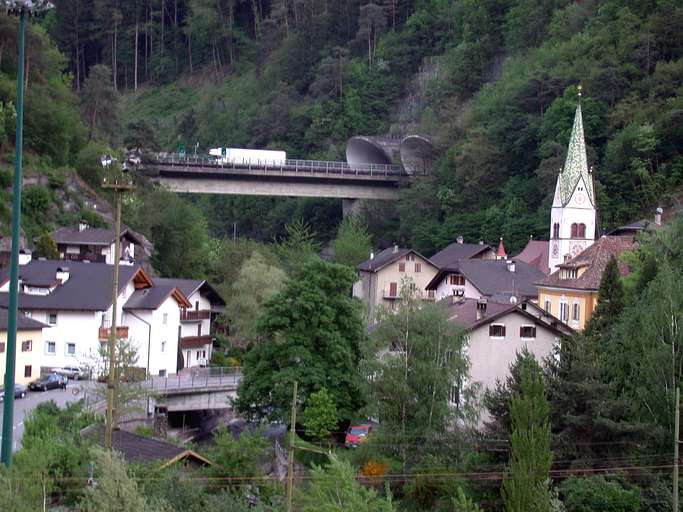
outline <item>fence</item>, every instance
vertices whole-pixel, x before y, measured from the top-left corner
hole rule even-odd
[[[206,368],[193,368],[188,372],[180,373],[176,375],[165,377],[154,377],[146,383],[146,387],[152,391],[163,392],[185,390],[190,390],[200,388],[219,388],[225,386],[236,386],[241,381],[242,377],[241,367],[210,367]]]

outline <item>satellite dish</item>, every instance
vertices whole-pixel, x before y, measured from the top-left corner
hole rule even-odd
[[[513,295],[514,296],[511,296],[509,300],[510,304],[515,305],[516,305],[518,301],[517,297]]]

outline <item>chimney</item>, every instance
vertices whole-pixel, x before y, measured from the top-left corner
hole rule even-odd
[[[394,254],[398,253],[398,245],[396,244],[394,244],[393,248],[393,252]]]
[[[482,318],[486,316],[487,308],[487,299],[485,298],[479,298],[477,302],[476,308],[477,316],[477,320],[481,320]]]
[[[659,206],[656,210],[655,215],[655,219],[654,221],[656,226],[661,226],[662,220],[663,209],[660,207]]]
[[[464,243],[464,239],[463,236],[458,236],[457,239],[456,238],[458,244],[462,244]]]
[[[62,283],[60,284],[64,284],[68,280],[70,276],[70,272],[68,267],[59,267],[57,270],[56,275],[56,279]]]
[[[478,244],[480,245],[484,245],[484,241],[483,240],[479,240]]]
[[[78,227],[78,231],[81,232],[82,232],[90,227],[85,221],[81,220],[79,223]]]
[[[507,269],[508,271],[514,273],[516,269],[516,266],[514,261],[512,260],[508,260],[506,261]]]
[[[29,250],[20,249],[19,254],[19,264],[20,266],[29,264],[31,262],[32,258],[32,254]]]

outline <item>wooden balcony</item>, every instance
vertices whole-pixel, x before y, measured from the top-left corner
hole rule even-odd
[[[213,343],[213,337],[210,335],[203,335],[201,336],[192,336],[182,337],[180,340],[180,349],[193,349],[202,347]]]
[[[108,341],[110,336],[111,328],[107,327],[99,327],[99,340],[103,342]],[[127,326],[117,326],[116,331],[116,335],[117,339],[127,339],[128,335],[129,327]]]
[[[180,318],[181,322],[188,322],[206,320],[210,319],[211,315],[211,310],[182,310]]]

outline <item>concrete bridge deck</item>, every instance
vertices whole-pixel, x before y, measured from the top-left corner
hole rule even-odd
[[[232,407],[232,402],[236,397],[237,388],[242,378],[241,368],[208,368],[194,369],[171,376],[165,377],[154,377],[144,384],[154,398],[154,402],[158,405],[164,405],[169,412],[200,410],[223,409],[228,409]]]
[[[298,160],[287,160],[277,163],[248,161],[224,163],[213,159],[172,154],[157,154],[143,158],[140,169],[143,174],[176,192],[297,197],[320,197],[355,200],[362,199],[398,200],[400,185],[411,177],[401,166],[385,164],[349,164],[345,162]]]

